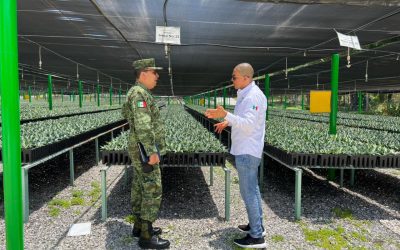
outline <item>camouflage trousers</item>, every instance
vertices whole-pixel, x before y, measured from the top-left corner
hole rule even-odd
[[[161,173],[159,164],[153,165],[153,171],[146,173],[142,172],[141,164],[139,156],[139,152],[136,145],[129,145],[128,148],[129,155],[131,159],[133,168],[133,177],[131,191],[131,202],[134,219],[136,222],[139,218],[148,221],[153,222],[157,219],[160,207],[162,196],[162,192]]]

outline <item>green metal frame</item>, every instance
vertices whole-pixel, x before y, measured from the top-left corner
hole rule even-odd
[[[48,98],[49,110],[52,110],[53,109],[52,100],[52,76],[50,75],[48,75]]]
[[[2,93],[8,93],[2,96],[1,100],[2,120],[2,140],[3,170],[4,204],[5,228],[6,248],[9,250],[20,250],[24,249],[24,243],[22,199],[22,184],[20,129],[19,85],[18,61],[17,16],[17,1],[13,0],[2,0],[0,3],[0,88]]]

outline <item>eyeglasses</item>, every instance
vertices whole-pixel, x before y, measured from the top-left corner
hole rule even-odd
[[[231,80],[234,81],[238,79],[240,77],[238,76],[232,75],[232,76]],[[245,77],[249,77],[247,76],[239,76],[244,78]]]

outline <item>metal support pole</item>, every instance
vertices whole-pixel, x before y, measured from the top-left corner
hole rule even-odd
[[[29,169],[23,168],[22,169],[22,183],[23,201],[23,222],[26,223],[29,221],[29,213],[30,215],[29,206],[29,177],[28,173]]]
[[[302,94],[301,99],[301,109],[304,110],[304,94],[302,91],[301,96]]]
[[[341,189],[343,186],[344,174],[344,170],[342,167],[340,170],[340,184],[339,182]]]
[[[301,218],[301,197],[302,179],[302,169],[295,168],[294,170],[295,172],[295,218],[296,220],[300,220]]]
[[[82,88],[82,81],[78,81],[78,88],[79,94],[78,92],[79,102],[79,107],[82,108],[83,97]]]
[[[211,97],[211,93],[209,91],[208,94],[208,108],[210,108],[210,104],[211,100],[210,101]]]
[[[350,184],[350,186],[354,186],[355,182],[355,169],[351,169]]]
[[[28,87],[29,103],[30,102],[31,104],[32,101],[31,96],[32,98],[31,90],[31,86]]]
[[[226,109],[226,87],[224,87],[223,90],[223,108]]]
[[[330,125],[329,134],[334,135],[336,135],[337,132],[336,128],[337,120],[338,100],[338,89],[339,69],[339,54],[334,54],[333,56],[332,54],[331,73],[331,106],[330,121]]]
[[[213,166],[210,166],[210,186],[213,186]]]
[[[270,94],[270,78],[269,74],[266,74],[265,77],[265,82],[264,93],[267,99],[267,105],[269,100]],[[269,118],[269,107],[267,107],[266,114],[266,120],[270,119]]]
[[[106,175],[106,169],[102,169],[101,172],[101,190],[102,208],[102,220],[105,221],[107,217],[107,192]]]
[[[230,169],[229,169],[224,166],[223,167],[225,171],[225,220],[228,221],[230,220],[230,190],[231,182],[230,173]]]
[[[48,98],[49,110],[52,110],[52,106],[53,108],[52,103],[52,76],[50,75],[48,75]]]
[[[122,91],[120,86],[119,90],[119,94],[118,92],[119,96],[119,105],[121,105],[121,99]]]
[[[109,98],[110,106],[112,106],[112,85],[110,85],[110,93],[109,91],[110,97]]]
[[[70,185],[73,186],[74,186],[74,158],[73,149],[70,149],[69,151],[70,167]]]
[[[99,157],[99,145],[98,138],[96,138],[95,141],[95,148],[96,160],[96,164],[98,164],[100,160]]]
[[[100,86],[101,85],[97,84],[97,106],[100,107]]]
[[[217,104],[217,90],[214,90],[214,110],[216,108]]]
[[[0,3],[0,87],[2,94],[1,98],[2,142],[3,168],[4,206],[6,250],[17,250],[24,249],[23,218],[23,207],[22,189],[20,129],[19,87],[18,59],[17,20],[17,0],[2,0]]]
[[[362,92],[360,91],[357,92],[358,98],[358,113],[361,114],[362,112]]]

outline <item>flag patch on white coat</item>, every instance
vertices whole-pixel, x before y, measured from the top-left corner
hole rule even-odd
[[[146,108],[147,107],[147,103],[144,101],[138,101],[137,103],[137,107],[142,108]]]
[[[254,105],[253,104],[252,109],[256,109],[254,110],[258,111],[258,106]]]

